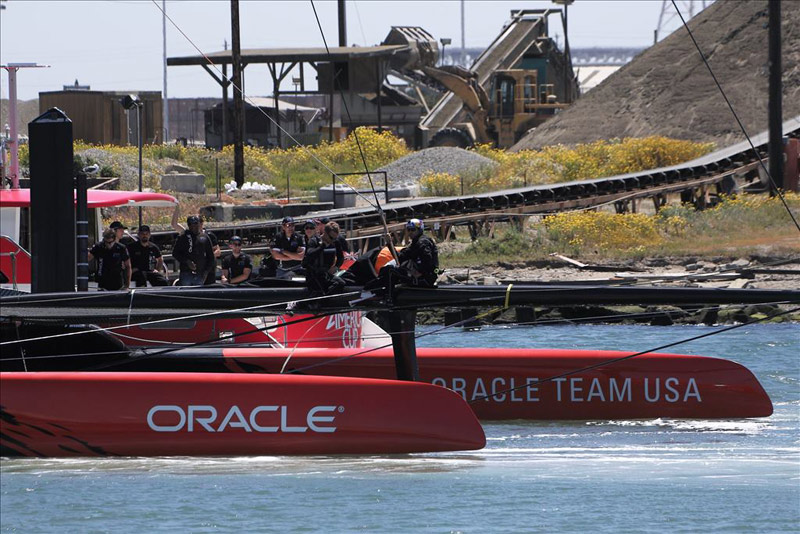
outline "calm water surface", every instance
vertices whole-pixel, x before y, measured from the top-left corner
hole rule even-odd
[[[707,421],[664,420],[485,424],[488,446],[482,451],[382,457],[305,457],[7,460],[0,462],[0,531],[5,532],[358,532],[700,532],[800,532],[800,325],[754,325],[671,349],[675,352],[727,357],[751,368],[774,401],[775,415],[762,419]],[[709,331],[710,327],[560,326],[455,332],[420,338],[420,346],[484,346],[584,348],[642,350]]]

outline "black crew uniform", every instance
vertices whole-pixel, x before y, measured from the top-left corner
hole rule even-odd
[[[340,244],[343,253],[349,253],[351,252],[349,244],[345,236],[340,233],[337,237],[337,240]]]
[[[97,263],[96,279],[98,283],[99,288],[107,290],[119,290],[123,288],[126,280],[124,278],[123,263],[130,258],[127,248],[116,241],[109,249],[102,241],[94,245],[90,251]]]
[[[209,271],[215,267],[215,260],[211,242],[208,236],[204,233],[194,235],[190,230],[186,230],[181,236],[179,236],[173,249],[173,256],[179,263],[180,273],[194,273],[202,277],[200,284],[205,280]],[[193,261],[197,267],[193,272],[188,265],[188,261]]]
[[[300,248],[306,247],[305,240],[305,236],[297,232],[292,233],[291,237],[287,237],[285,233],[282,231],[275,239],[274,243],[271,248],[294,253],[297,253]],[[301,261],[297,260],[282,260],[279,265],[282,270],[295,270],[301,265]]]
[[[306,285],[313,295],[323,295],[337,293],[344,287],[345,283],[340,277],[329,273],[332,266],[340,267],[344,261],[344,255],[341,244],[338,240],[334,240],[329,244],[325,244],[321,236],[315,235],[309,240],[302,263],[306,276]]]
[[[244,270],[247,268],[251,269],[251,276],[252,274],[252,261],[250,256],[243,252],[236,258],[232,253],[223,257],[222,262],[222,270],[228,270],[228,281],[244,274]],[[245,283],[248,280],[246,280],[238,283]]]
[[[213,268],[209,270],[205,281],[205,285],[211,285],[216,283],[216,258],[214,258],[213,263]],[[212,249],[218,245],[218,239],[213,232],[204,230],[211,243]]]
[[[132,279],[136,284],[137,287],[146,287],[148,280],[152,286],[167,286],[169,283],[166,277],[161,273],[156,271],[157,261],[162,255],[158,246],[151,242],[146,247],[139,240],[126,246],[131,259],[132,269],[138,269],[132,273]]]
[[[422,286],[433,287],[438,276],[437,270],[439,265],[438,258],[438,250],[433,240],[424,234],[420,234],[415,237],[409,245],[401,250],[398,254],[398,258],[402,268],[406,268],[418,285]],[[419,276],[413,276],[416,272]]]

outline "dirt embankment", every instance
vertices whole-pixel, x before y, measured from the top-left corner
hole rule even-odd
[[[576,144],[603,139],[657,135],[702,142],[714,141],[720,148],[745,139],[685,29],[681,28],[659,43],[643,52],[567,110],[525,136],[511,150],[531,149],[554,144]],[[689,26],[728,98],[751,136],[767,129],[768,83],[768,14],[766,0],[736,1],[717,1],[690,21]],[[782,26],[783,114],[786,119],[800,115],[800,2],[782,2]]]

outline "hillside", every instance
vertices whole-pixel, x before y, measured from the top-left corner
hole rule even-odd
[[[583,143],[603,139],[657,135],[702,142],[711,141],[724,146],[744,139],[735,121],[685,29],[679,29],[661,42],[643,52],[564,112],[528,134],[513,147],[513,151],[557,144]],[[691,20],[689,26],[738,115],[751,135],[767,129],[768,81],[768,16],[766,0],[748,1],[717,1]],[[800,10],[795,2],[784,2],[782,12],[783,115],[786,119],[800,115]]]

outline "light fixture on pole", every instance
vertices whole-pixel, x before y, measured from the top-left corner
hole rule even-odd
[[[444,65],[445,61],[445,49],[446,45],[448,45],[452,43],[452,39],[450,38],[440,38],[440,42],[442,46],[441,60],[441,64]]]
[[[142,166],[142,130],[141,109],[144,103],[135,95],[131,95],[129,94],[120,99],[120,104],[127,110],[136,109],[137,121],[137,134],[138,156],[138,189],[140,193],[143,189]],[[139,206],[138,213],[138,227],[142,227],[142,208]]]

